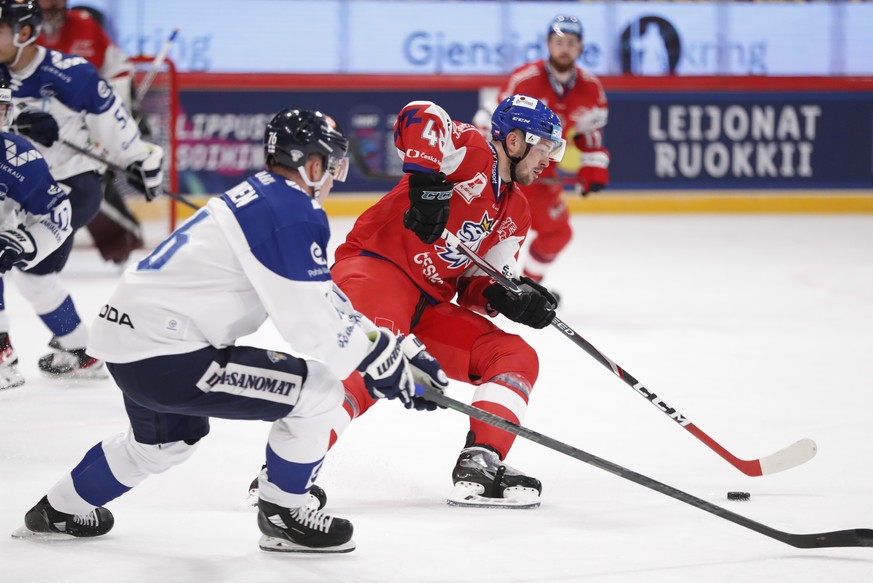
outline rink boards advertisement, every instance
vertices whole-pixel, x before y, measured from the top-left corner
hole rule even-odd
[[[873,189],[873,91],[716,91],[698,92],[610,90],[606,79],[610,111],[603,142],[611,154],[609,190],[753,189]],[[352,140],[352,168],[346,184],[336,186],[335,192],[388,192],[402,172],[393,141],[392,127],[396,114],[408,101],[426,99],[439,103],[455,119],[470,120],[478,107],[478,89],[444,91],[407,89],[277,91],[249,89],[184,89],[180,95],[180,112],[176,122],[177,149],[175,155],[181,193],[210,194],[222,192],[263,166],[262,131],[272,115],[283,107],[315,108],[334,116]],[[578,170],[578,151],[570,147],[559,169],[570,177]]]

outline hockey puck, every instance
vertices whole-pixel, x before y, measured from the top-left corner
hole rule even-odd
[[[727,499],[734,501],[746,501],[750,499],[750,492],[731,491],[727,493]]]

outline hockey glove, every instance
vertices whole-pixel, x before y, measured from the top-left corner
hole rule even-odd
[[[441,172],[434,173],[412,172],[409,177],[409,194],[411,206],[404,215],[404,226],[415,233],[419,239],[428,244],[433,243],[441,237],[448,221],[453,184],[446,181],[446,175]]]
[[[23,266],[25,262],[33,259],[36,255],[36,246],[33,237],[21,226],[15,229],[0,231],[0,274],[4,274],[15,266]]]
[[[411,333],[402,340],[401,345],[404,356],[408,361],[414,381],[417,384],[443,394],[448,386],[448,378],[438,362],[427,352],[425,346]],[[434,411],[439,405],[423,397],[415,396],[411,400],[412,408],[422,411]]]
[[[35,142],[47,147],[51,147],[59,138],[59,127],[57,122],[53,116],[48,112],[36,111],[23,111],[17,117],[15,121],[14,127],[19,134],[26,136]]]
[[[483,294],[488,301],[487,309],[501,313],[511,320],[538,329],[544,328],[549,325],[555,316],[556,299],[546,288],[527,277],[512,280],[521,287],[521,293],[517,294],[496,283],[484,289]]]
[[[596,192],[604,188],[609,183],[609,172],[608,168],[610,160],[609,152],[605,148],[601,148],[597,150],[582,153],[581,162],[581,166],[577,175],[578,191],[583,197],[590,192]]]
[[[366,389],[372,397],[378,399],[383,398],[392,399],[399,398],[407,409],[413,406],[411,400],[415,393],[415,387],[413,377],[401,347],[402,336],[397,337],[385,328],[380,328],[377,333],[369,352],[356,369],[362,374]]]
[[[164,153],[162,148],[158,145],[145,142],[148,149],[148,156],[143,160],[132,163],[127,167],[128,183],[136,189],[144,194],[147,201],[151,202],[161,195],[163,190],[163,179],[162,164]]]

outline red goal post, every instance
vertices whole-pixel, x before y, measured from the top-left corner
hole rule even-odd
[[[168,57],[156,68],[153,56],[140,55],[130,58],[134,65],[132,92],[134,96],[141,92],[143,83],[149,83],[140,103],[134,104],[134,115],[143,121],[144,139],[159,145],[164,149],[164,189],[168,192],[179,192],[179,183],[175,157],[176,147],[175,121],[178,117],[179,109],[179,91],[175,64]],[[177,203],[168,197],[164,197],[151,203],[137,204],[135,211],[139,218],[145,222],[155,221],[160,226],[156,234],[162,238],[175,228],[178,214]]]

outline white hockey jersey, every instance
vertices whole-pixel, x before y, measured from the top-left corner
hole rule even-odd
[[[95,170],[102,173],[105,169],[105,165],[63,144],[64,141],[89,150],[102,157],[123,167],[146,158],[149,152],[136,124],[120,98],[116,96],[108,82],[99,76],[94,66],[81,57],[62,53],[37,46],[37,56],[22,71],[9,73],[16,115],[25,109],[49,112],[58,122],[60,139],[50,147],[35,144],[45,158],[56,180],[60,181],[87,171]]]
[[[265,171],[257,174],[207,204],[146,257],[123,274],[121,282],[93,324],[88,353],[111,363],[126,363],[156,356],[191,352],[210,345],[217,347],[233,345],[237,338],[255,332],[268,316],[296,354],[320,360],[341,380],[348,376],[362,360],[372,344],[365,333],[375,330],[375,325],[354,310],[350,302],[332,282],[327,260],[327,247],[330,233],[326,214],[316,201],[283,177]]]
[[[71,219],[71,208],[66,192],[54,180],[44,159],[27,139],[4,132],[0,132],[3,150],[0,160],[0,231],[23,227],[35,240],[36,256],[24,263],[23,267],[28,268],[37,264],[54,251],[72,234]]]

